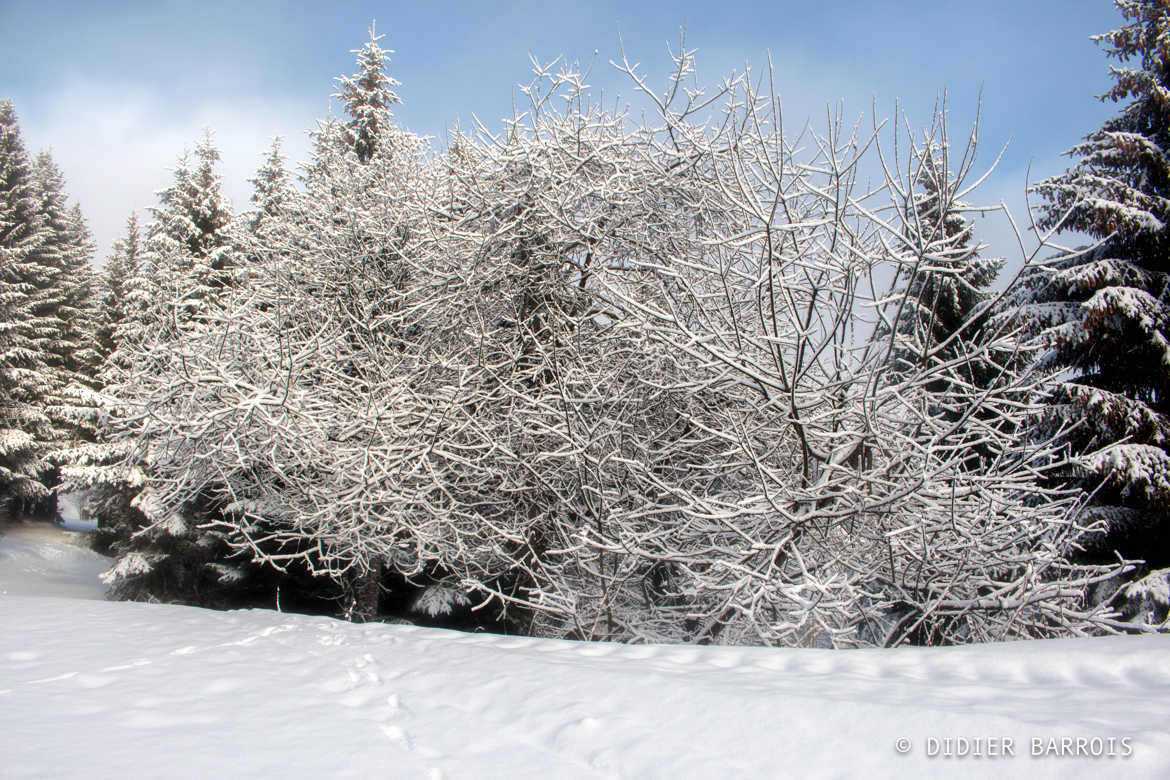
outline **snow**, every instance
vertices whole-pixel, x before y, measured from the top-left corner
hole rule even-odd
[[[88,549],[87,535],[47,523],[27,523],[5,527],[0,524],[0,596],[17,595],[57,596],[78,599],[104,599],[106,587],[99,579],[99,575],[111,567],[114,561]]]
[[[22,594],[41,587],[53,593],[72,566],[78,580],[92,580],[91,560],[69,544],[11,534],[0,539],[0,566],[11,588],[0,604],[0,778],[144,777],[421,778],[776,777],[868,776],[1163,777],[1170,775],[1170,636],[1119,637],[930,649],[839,651],[576,643],[445,631],[405,625],[346,623],[332,619],[255,610],[224,613],[176,606],[14,595],[12,579],[27,578]],[[939,751],[977,746],[982,758],[927,756],[933,738]],[[1006,738],[1015,756],[988,757]],[[900,737],[911,740],[906,756],[894,749]],[[1033,738],[1046,754],[1032,756]]]
[[[83,492],[68,492],[59,494],[57,499],[59,522],[67,530],[81,532],[96,530],[96,521],[88,518],[85,509],[87,495]]]

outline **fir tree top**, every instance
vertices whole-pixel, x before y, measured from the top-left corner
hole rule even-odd
[[[37,215],[37,203],[32,170],[19,130],[18,120],[12,101],[0,99],[0,202],[1,217],[0,222],[0,247],[9,248],[20,242],[32,240],[40,225]]]
[[[253,186],[253,192],[250,199],[254,209],[250,219],[250,227],[254,232],[264,219],[276,218],[289,195],[290,182],[284,156],[281,151],[281,139],[278,135],[273,140],[269,153],[254,177],[248,180]]]
[[[359,71],[352,76],[336,78],[338,92],[333,95],[342,100],[347,114],[351,117],[347,125],[350,142],[361,163],[367,162],[376,154],[379,139],[389,126],[392,115],[388,107],[402,102],[393,89],[401,84],[386,73],[386,64],[393,51],[383,49],[377,44],[384,36],[376,35],[373,23],[369,31],[369,41],[359,50],[355,50]]]
[[[1163,229],[1170,221],[1170,159],[1165,151],[1170,147],[1170,6],[1163,0],[1117,0],[1116,5],[1128,22],[1121,28],[1093,37],[1109,57],[1123,64],[1110,68],[1114,86],[1100,97],[1101,101],[1129,104],[1066,154],[1080,160],[1069,172],[1041,183],[1034,188],[1049,202],[1040,223],[1043,228],[1060,227],[1081,231],[1103,240],[1112,237],[1113,246],[1125,245],[1129,251],[1163,256],[1170,247],[1170,235]]]

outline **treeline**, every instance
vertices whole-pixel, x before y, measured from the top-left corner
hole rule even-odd
[[[258,604],[372,620],[406,616],[543,636],[622,640],[828,646],[935,644],[1157,629],[1166,621],[1170,490],[1170,303],[1166,289],[1165,124],[1158,102],[1169,66],[1157,41],[1170,16],[1153,2],[1125,5],[1126,26],[1104,38],[1110,53],[1143,69],[1115,71],[1123,113],[1075,150],[1079,166],[1043,185],[1042,229],[1088,231],[1099,244],[1034,260],[997,288],[1005,261],[984,256],[966,216],[975,147],[951,148],[943,119],[890,145],[887,131],[833,123],[786,139],[777,95],[734,77],[709,94],[692,88],[693,55],[681,50],[663,93],[653,92],[631,64],[620,65],[654,111],[642,124],[593,102],[573,68],[539,68],[521,111],[496,132],[454,133],[442,151],[399,126],[392,112],[400,98],[372,31],[354,76],[337,80],[345,115],[316,127],[311,157],[294,176],[275,145],[255,177],[251,208],[235,215],[222,195],[210,135],[182,160],[145,229],[133,217],[106,268],[106,298],[97,317],[59,316],[52,332],[89,334],[61,353],[18,346],[38,285],[5,271],[3,379],[10,385],[0,483],[12,501],[35,501],[49,487],[85,488],[117,563],[108,576],[115,596],[223,606]],[[6,226],[49,224],[31,204],[5,213],[4,251],[32,268],[48,267],[43,241]]]

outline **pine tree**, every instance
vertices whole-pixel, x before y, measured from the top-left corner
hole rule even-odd
[[[0,504],[10,503],[18,514],[27,505],[43,500],[48,493],[41,479],[45,470],[42,441],[51,426],[43,410],[46,397],[50,391],[44,357],[39,342],[44,330],[34,312],[35,296],[39,283],[43,283],[43,267],[37,258],[48,237],[43,217],[38,208],[37,190],[31,167],[20,136],[18,121],[11,102],[3,99],[0,103]]]
[[[114,352],[118,343],[117,333],[126,321],[130,308],[129,296],[131,292],[132,280],[139,274],[142,258],[142,241],[136,212],[131,212],[127,222],[126,235],[115,242],[112,253],[106,263],[101,300],[100,324],[98,332],[98,344],[103,360]]]
[[[97,340],[97,332],[100,325],[102,289],[101,277],[92,264],[96,251],[91,233],[79,205],[75,203],[71,207],[69,216],[72,252],[66,263],[66,275],[69,285],[67,300],[69,310],[76,314],[67,321],[68,338],[78,345],[65,362],[81,385],[89,387],[96,386],[96,374],[102,364],[102,357]]]
[[[216,167],[221,157],[209,129],[195,149],[194,160],[186,153],[181,156],[171,185],[158,193],[160,206],[150,209],[155,220],[148,239],[148,248],[152,253],[161,284],[177,294],[179,309],[192,314],[217,299],[223,289],[233,283],[235,268],[230,231],[232,216],[230,205],[221,190],[221,179]]]
[[[236,250],[243,268],[242,273],[249,276],[257,272],[264,260],[274,252],[282,252],[289,242],[295,216],[291,213],[296,206],[296,197],[281,149],[281,137],[275,137],[264,161],[254,177],[249,180],[253,187],[251,198],[252,208],[240,216],[235,227]],[[240,284],[248,284],[248,280],[240,279]]]
[[[905,256],[914,262],[898,270],[906,278],[891,301],[889,321],[880,325],[876,333],[880,344],[888,346],[890,365],[885,381],[919,383],[925,378],[923,399],[929,414],[963,429],[951,446],[963,450],[963,470],[976,471],[991,454],[984,442],[1005,426],[998,412],[985,407],[980,400],[986,391],[1016,375],[1025,365],[1018,343],[992,308],[996,297],[990,288],[1005,263],[1003,259],[981,255],[983,246],[975,241],[972,222],[962,214],[967,205],[958,200],[958,182],[965,179],[973,159],[969,148],[963,156],[961,176],[948,168],[950,153],[943,128],[934,127],[917,154],[916,171],[911,180],[914,190],[907,195],[902,230]]]
[[[103,363],[94,377],[104,395],[93,397],[90,410],[94,419],[117,405],[108,392],[134,363],[133,346],[143,337],[150,324],[149,312],[157,305],[155,289],[143,271],[149,261],[135,211],[130,213],[125,236],[116,241],[103,276],[97,332],[97,349]],[[61,471],[63,488],[88,492],[88,506],[98,521],[98,529],[91,542],[100,553],[109,554],[114,543],[125,543],[140,516],[130,506],[140,480],[137,471],[123,467],[132,449],[127,441],[111,441],[99,424],[92,441],[74,446],[65,455]]]
[[[322,255],[339,254],[341,262],[329,264],[323,286],[334,290],[338,319],[344,323],[344,337],[356,356],[372,334],[369,326],[380,321],[396,304],[407,275],[401,256],[404,226],[390,231],[372,229],[379,213],[386,214],[386,183],[400,181],[411,168],[420,140],[396,126],[390,107],[401,102],[393,88],[400,84],[385,72],[390,51],[381,49],[378,36],[371,25],[368,42],[357,52],[358,73],[350,77],[338,77],[336,97],[342,100],[349,122],[325,122],[314,135],[314,155],[304,176],[309,198],[301,229],[307,233],[305,244],[313,251],[325,250]],[[376,555],[348,573],[344,585],[347,594],[346,618],[360,621],[372,619],[378,611],[380,584],[388,560]],[[351,358],[338,367],[343,373],[357,378],[362,372]]]
[[[194,186],[192,220],[197,232],[193,237],[192,256],[196,259],[194,278],[195,284],[207,284],[215,294],[232,284],[234,267],[230,229],[233,217],[229,202],[222,192],[221,178],[217,168],[221,155],[208,129],[195,150],[196,165],[192,182]]]
[[[1047,429],[1071,422],[1070,446],[1079,457],[1079,483],[1093,496],[1086,517],[1100,529],[1083,540],[1085,558],[1104,561],[1118,556],[1145,561],[1114,601],[1132,619],[1166,619],[1170,555],[1170,265],[1170,125],[1166,96],[1170,87],[1170,8],[1164,0],[1117,0],[1126,24],[1094,39],[1118,65],[1110,70],[1115,84],[1100,99],[1119,104],[1121,110],[1067,153],[1078,161],[1070,170],[1035,186],[1046,201],[1040,226],[1086,233],[1100,241],[1095,247],[1058,257],[1024,278],[1022,290],[1033,323],[1042,331],[1046,350],[1040,364],[1066,373],[1070,376],[1053,399],[1056,408]]]
[[[377,42],[383,37],[375,34],[374,25],[370,26],[368,42],[359,50],[355,50],[359,72],[349,77],[341,77],[337,79],[338,92],[333,96],[342,100],[346,113],[351,117],[346,126],[346,139],[361,163],[367,163],[377,154],[382,140],[392,125],[390,106],[401,102],[394,89],[401,84],[386,73],[386,64],[392,51],[381,49]]]
[[[124,358],[127,351],[124,347],[143,337],[147,331],[159,321],[162,309],[170,304],[170,300],[164,298],[164,293],[173,294],[178,290],[174,283],[177,276],[157,250],[153,239],[153,227],[139,238],[138,222],[135,216],[131,231],[129,223],[125,247],[129,250],[131,246],[136,247],[133,263],[127,263],[127,270],[123,286],[124,300],[121,320],[113,335],[117,348],[111,356],[110,361],[120,354]]]
[[[100,358],[96,348],[97,313],[97,279],[91,265],[94,246],[78,205],[68,207],[63,176],[49,153],[43,152],[37,156],[34,167],[40,198],[40,207],[48,232],[48,239],[42,246],[38,257],[44,269],[45,286],[36,293],[36,308],[43,321],[53,326],[46,331],[43,348],[49,368],[52,390],[47,408],[54,425],[51,446],[58,448],[92,438],[92,425],[81,418],[91,417],[79,407],[79,394],[94,387]]]
[[[155,219],[142,250],[132,250],[138,225],[132,220],[122,251],[135,254],[123,276],[124,308],[112,337],[116,345],[103,374],[108,411],[112,419],[100,445],[87,452],[92,469],[77,468],[72,474],[99,487],[101,540],[122,558],[110,581],[113,596],[186,600],[206,604],[215,603],[234,587],[220,536],[203,525],[216,520],[223,506],[204,491],[186,501],[163,502],[151,482],[160,462],[176,456],[174,452],[159,452],[142,418],[143,407],[135,403],[137,391],[148,376],[162,381],[182,370],[173,358],[200,334],[216,327],[220,307],[241,278],[233,240],[234,217],[222,192],[217,165],[221,157],[208,130],[192,155],[182,155],[170,186],[158,193],[159,206],[151,210]]]
[[[988,323],[988,305],[992,297],[989,290],[1005,261],[1001,258],[983,258],[973,238],[973,224],[960,213],[965,205],[957,200],[955,179],[947,167],[948,147],[928,144],[920,162],[917,180],[922,190],[913,194],[905,219],[904,235],[919,263],[909,271],[901,310],[895,314],[893,348],[896,374],[918,366],[954,364],[961,357],[965,359],[951,371],[955,380],[941,378],[931,383],[929,390],[940,396],[958,383],[985,387],[998,372],[991,359],[971,361],[971,345],[979,340]]]
[[[253,185],[253,193],[251,197],[252,209],[249,213],[247,222],[250,232],[258,236],[263,236],[269,224],[278,221],[284,210],[292,198],[291,182],[281,149],[282,140],[279,136],[274,138],[268,154],[255,176],[248,181]]]

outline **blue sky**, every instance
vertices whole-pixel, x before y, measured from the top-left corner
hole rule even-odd
[[[945,88],[954,128],[970,122],[983,89],[981,161],[988,165],[1009,139],[1009,151],[977,201],[1006,200],[1020,210],[1028,163],[1034,180],[1067,167],[1061,153],[1116,110],[1094,98],[1108,87],[1108,62],[1088,36],[1119,26],[1120,17],[1109,0],[835,0],[758,3],[637,0],[568,4],[528,2],[455,3],[345,2],[71,2],[0,0],[0,96],[13,97],[29,151],[51,148],[90,222],[103,257],[131,210],[154,205],[153,192],[166,185],[175,158],[210,125],[223,152],[225,187],[237,208],[247,204],[247,178],[256,168],[272,135],[281,134],[294,161],[305,154],[304,131],[329,112],[333,77],[354,72],[352,50],[362,45],[372,18],[394,54],[390,67],[404,102],[396,113],[408,129],[440,138],[455,118],[477,116],[491,128],[512,109],[513,85],[529,78],[529,55],[598,61],[590,82],[612,98],[632,91],[607,63],[618,54],[619,32],[629,55],[659,84],[669,64],[665,51],[685,25],[689,47],[698,49],[700,79],[712,84],[730,68],[762,65],[770,50],[790,123],[844,100],[847,115],[890,114],[897,99],[913,123],[927,123],[937,95]],[[1004,253],[1002,228],[989,228],[983,237]]]

